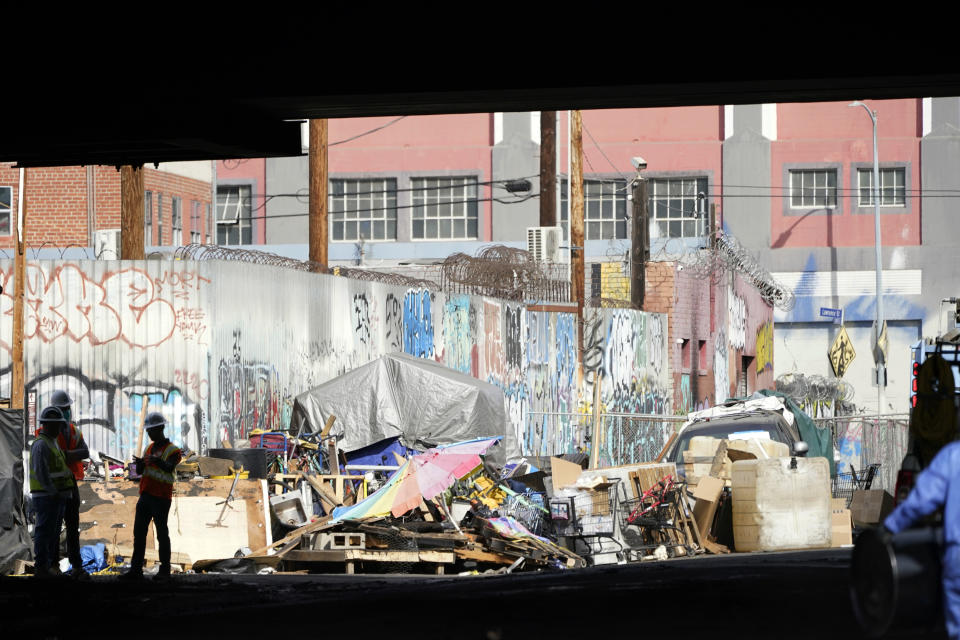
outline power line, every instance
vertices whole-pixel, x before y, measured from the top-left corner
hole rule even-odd
[[[622,179],[627,180],[624,175],[614,164],[608,157],[600,146],[593,137],[588,128],[583,124],[583,129],[587,134],[590,139],[594,145],[601,154],[607,161],[617,174],[621,176]]]
[[[514,200],[507,200],[499,198],[472,198],[464,200],[453,200],[427,204],[405,205],[400,205],[388,207],[379,207],[344,211],[335,213],[364,213],[384,211],[388,211],[421,207],[486,202],[495,202],[506,205],[517,204],[539,197],[537,193]],[[258,220],[309,216],[309,212],[304,213],[276,214],[258,216],[242,217],[241,220]],[[228,223],[217,221],[217,224],[237,224],[233,222]]]
[[[345,194],[338,195],[350,196],[387,195],[399,193],[436,191],[444,189],[477,186],[498,186],[502,188],[504,184],[521,180],[525,180],[540,177],[537,175],[514,178],[472,182],[453,185],[446,185],[430,187],[426,186],[421,187],[401,188]],[[271,199],[285,197],[293,197],[304,203],[309,202],[309,191],[304,188],[295,193],[265,194],[252,194],[246,198],[250,200],[263,199],[262,203],[252,208],[251,212],[261,210]],[[377,178],[362,178],[357,181],[377,181]],[[451,179],[441,176],[424,179]],[[333,194],[328,194],[328,197],[338,197]],[[330,180],[338,180],[337,177]]]
[[[394,119],[394,120],[383,125],[345,139],[330,143],[326,146],[333,146],[346,143],[382,130],[407,117],[408,116],[401,116]]]

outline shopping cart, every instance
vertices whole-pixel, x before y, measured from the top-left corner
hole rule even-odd
[[[620,520],[621,534],[628,547],[635,550],[651,551],[662,545],[673,555],[695,553],[695,548],[689,547],[685,532],[682,527],[681,520],[686,512],[683,504],[685,483],[675,481],[672,476],[668,476],[643,493],[641,497],[622,501],[620,507]],[[678,551],[678,547],[684,547],[683,551]]]
[[[857,473],[852,464],[850,466],[850,472],[845,472],[837,473],[832,482],[832,496],[835,498],[841,498],[845,499],[848,509],[855,490],[861,490],[870,489],[880,467],[880,463],[874,463]]]
[[[550,516],[558,535],[570,537],[612,537],[616,527],[617,499],[617,488],[619,480],[614,480],[597,489],[579,491],[576,495],[550,498]]]
[[[520,522],[532,533],[536,535],[543,535],[547,522],[549,512],[545,505],[545,493],[529,492],[524,494],[517,493],[508,495],[500,508],[501,514],[511,516]]]

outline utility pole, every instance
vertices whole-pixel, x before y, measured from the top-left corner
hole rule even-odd
[[[553,226],[557,225],[556,206],[556,111],[541,111],[540,183],[540,226]]]
[[[121,178],[121,250],[119,258],[123,260],[145,260],[144,235],[144,176],[142,166],[123,165],[120,170]]]
[[[585,291],[584,280],[585,258],[583,172],[582,149],[582,112],[574,109],[571,113],[570,132],[571,148],[569,185],[570,183],[570,240],[571,262],[571,294],[577,305],[578,313],[578,353],[583,354],[583,309],[585,305]]]
[[[328,119],[310,119],[309,124],[309,260],[326,267],[328,263],[328,220],[327,216],[328,204]]]
[[[23,343],[23,325],[25,274],[25,245],[26,209],[25,205],[26,169],[21,167],[19,171],[18,211],[15,220],[16,227],[15,232],[16,246],[14,272],[14,307],[12,348],[12,373],[10,406],[14,409],[24,409],[24,395],[25,377]]]
[[[879,416],[884,414],[886,377],[886,328],[883,303],[882,257],[881,227],[879,205],[879,170],[877,138],[878,113],[861,101],[854,101],[849,107],[862,106],[871,119],[873,132],[873,175],[871,193],[874,209],[875,251],[876,305],[876,315],[873,336],[873,355],[876,366],[875,373],[875,379],[877,386],[878,405],[877,410],[879,425]]]
[[[709,248],[715,248],[716,244],[717,219],[716,216],[716,203],[711,203],[710,208],[708,225],[709,225],[708,231],[709,243]]]
[[[632,205],[631,246],[631,303],[634,308],[642,310],[644,305],[645,295],[645,269],[649,256],[648,188],[648,182],[639,173],[632,183]]]

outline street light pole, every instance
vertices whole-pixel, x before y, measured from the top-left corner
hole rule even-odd
[[[881,233],[879,205],[879,171],[877,137],[877,112],[870,109],[862,101],[855,101],[848,106],[855,107],[862,106],[871,118],[873,129],[873,164],[872,197],[875,215],[875,249],[876,271],[876,320],[874,352],[877,369],[878,399],[878,416],[883,413],[885,401],[886,370],[883,351],[879,347],[879,341],[882,333],[884,320],[883,307],[882,272]]]

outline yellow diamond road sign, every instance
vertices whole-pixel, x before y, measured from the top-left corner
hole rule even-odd
[[[840,331],[833,343],[828,353],[834,372],[837,377],[842,377],[848,369],[856,354],[845,328],[842,326]]]

